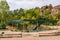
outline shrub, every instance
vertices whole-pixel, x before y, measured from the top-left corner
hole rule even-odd
[[[59,35],[60,35],[60,31],[59,31],[54,34]]]

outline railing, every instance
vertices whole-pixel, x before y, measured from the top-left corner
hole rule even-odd
[[[40,32],[9,32],[2,34],[0,34],[0,38],[8,38],[17,37],[21,37],[32,36],[36,37],[45,36],[56,36],[55,32],[59,31],[57,30],[52,30],[54,31],[50,30],[52,31],[48,31]]]

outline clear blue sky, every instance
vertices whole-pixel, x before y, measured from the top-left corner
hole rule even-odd
[[[16,8],[20,9],[19,8],[27,9],[36,7],[40,7],[45,5],[52,4],[53,6],[60,5],[60,0],[7,0],[7,1],[9,5],[11,10],[18,9]]]

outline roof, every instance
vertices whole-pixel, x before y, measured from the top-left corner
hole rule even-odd
[[[32,22],[36,22],[36,20],[10,20],[12,21],[7,21],[7,24],[14,23],[12,24],[18,23],[22,23],[27,21]]]
[[[58,5],[53,8],[55,8],[60,9],[60,5]]]
[[[22,20],[13,20],[11,21],[7,21],[7,24],[14,23],[12,24],[18,23],[22,23],[24,21]]]

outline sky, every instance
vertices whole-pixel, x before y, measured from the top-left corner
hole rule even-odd
[[[19,8],[28,9],[38,7],[43,7],[41,6],[52,4],[53,6],[60,5],[60,0],[6,0],[8,3],[10,7],[10,10],[19,9]]]

